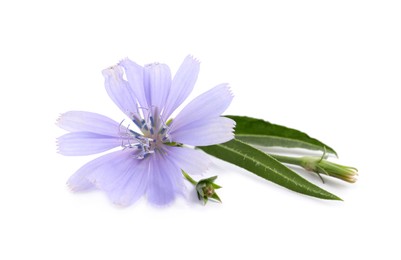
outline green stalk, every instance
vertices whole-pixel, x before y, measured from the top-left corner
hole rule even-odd
[[[184,171],[182,169],[182,173],[185,178],[192,184],[195,186],[197,185],[197,182]]]
[[[279,155],[269,154],[271,156],[277,160],[283,163],[291,164],[296,165],[303,167],[304,157],[291,157]]]

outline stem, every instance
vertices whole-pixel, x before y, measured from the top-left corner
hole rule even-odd
[[[196,186],[197,182],[186,173],[186,172],[182,170],[182,173],[185,178],[192,184],[195,186]]]
[[[303,157],[291,157],[279,155],[269,154],[271,156],[277,160],[283,163],[291,164],[301,166],[303,167],[303,163],[304,159]]]

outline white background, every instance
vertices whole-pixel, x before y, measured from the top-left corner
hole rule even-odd
[[[0,259],[233,259],[358,259],[400,259],[400,174],[399,164],[400,126],[400,99],[401,39],[401,9],[399,1],[130,1],[1,1],[0,6],[0,96],[1,140],[0,187]],[[248,115],[302,130],[334,147],[340,155],[339,162],[359,168],[359,181],[352,185],[329,179],[323,186],[317,176],[303,173],[306,178],[343,198],[344,202],[323,201],[296,194],[252,175],[245,171],[217,160],[206,176],[219,175],[218,183],[225,187],[219,192],[224,204],[203,205],[180,199],[167,208],[154,208],[144,200],[123,210],[111,204],[100,191],[74,195],[65,185],[67,178],[83,164],[96,156],[80,157],[65,157],[56,153],[55,138],[64,133],[53,124],[60,113],[70,110],[86,110],[104,114],[118,121],[125,118],[104,92],[102,70],[127,56],[141,64],[158,61],[169,64],[174,73],[187,53],[201,59],[201,73],[192,97],[222,82],[229,82],[236,97],[226,114]]]

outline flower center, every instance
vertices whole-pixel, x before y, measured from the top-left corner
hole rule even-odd
[[[172,142],[169,133],[170,128],[167,123],[163,121],[157,109],[152,109],[152,111],[145,109],[142,116],[136,114],[132,114],[131,119],[133,122],[139,129],[141,133],[132,130],[127,127],[125,132],[122,136],[122,147],[125,149],[135,149],[135,157],[138,159],[143,159],[152,154],[156,150],[161,149],[163,144]]]

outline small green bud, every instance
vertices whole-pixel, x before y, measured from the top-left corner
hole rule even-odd
[[[182,169],[182,173],[185,178],[193,185],[194,185],[197,193],[198,199],[204,201],[205,205],[210,198],[216,201],[221,202],[221,201],[215,190],[220,188],[222,187],[218,185],[213,182],[217,179],[217,175],[206,179],[203,179],[198,182],[196,181],[184,171]]]
[[[213,200],[221,202],[221,201],[217,194],[215,190],[220,188],[222,187],[214,183],[215,179],[216,181],[217,176],[214,176],[209,178],[200,180],[195,186],[199,200],[203,200],[205,204],[206,204],[209,199],[213,199]]]

